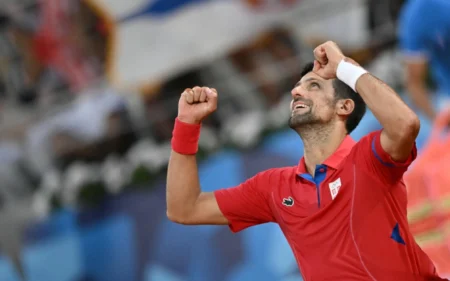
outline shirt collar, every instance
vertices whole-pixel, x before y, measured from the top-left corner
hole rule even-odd
[[[337,168],[341,162],[350,152],[353,147],[356,143],[349,135],[347,135],[342,142],[336,151],[330,156],[325,160],[323,164],[334,169],[338,169]],[[308,173],[306,168],[305,161],[304,157],[302,157],[297,167],[297,175],[304,174]]]

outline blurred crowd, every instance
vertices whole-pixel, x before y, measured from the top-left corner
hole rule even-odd
[[[225,144],[249,147],[256,145],[263,132],[268,129],[277,129],[286,125],[290,87],[298,80],[299,70],[305,59],[301,57],[309,48],[299,47],[299,43],[285,27],[274,27],[249,44],[210,64],[176,74],[166,80],[135,90],[114,88],[106,78],[106,64],[108,33],[107,23],[92,10],[87,1],[43,1],[12,1],[3,4],[1,38],[2,69],[0,78],[2,103],[0,124],[2,129],[1,140],[1,202],[5,204],[31,196],[37,197],[37,206],[43,206],[56,200],[61,204],[74,204],[82,186],[89,183],[100,183],[104,192],[117,192],[135,178],[150,178],[162,170],[167,162],[173,121],[177,113],[177,101],[182,89],[196,85],[213,85],[220,91],[221,105],[219,111],[203,125],[201,148],[206,152],[212,151]]]
[[[59,0],[3,1],[1,12],[0,69],[1,114],[0,125],[1,177],[0,202],[6,203],[29,196],[36,196],[36,206],[48,206],[40,211],[49,212],[50,202],[58,201],[58,205],[75,203],[83,185],[94,183],[101,188],[103,193],[116,193],[131,182],[150,179],[163,170],[167,162],[173,121],[177,113],[177,100],[183,89],[197,85],[213,85],[220,93],[220,109],[205,122],[200,145],[202,152],[208,153],[226,145],[248,148],[254,147],[266,132],[286,128],[288,116],[289,92],[298,79],[301,66],[312,58],[311,51],[315,44],[326,38],[314,37],[300,38],[291,26],[275,25],[246,43],[209,63],[170,75],[164,80],[131,89],[121,89],[113,86],[107,75],[108,47],[112,34],[110,21],[95,9],[91,1]],[[396,41],[394,28],[401,1],[385,1],[381,4],[369,1],[367,29],[371,39],[347,52],[365,65],[381,53],[389,54]],[[397,77],[395,68],[387,72],[380,70],[386,78]],[[249,6],[260,9],[264,1],[248,1]]]
[[[152,181],[163,175],[170,151],[170,141],[179,95],[185,88],[201,85],[213,86],[219,93],[219,109],[203,124],[199,157],[203,157],[225,146],[247,149],[255,147],[267,133],[286,128],[289,116],[290,90],[298,80],[301,66],[312,59],[312,48],[327,39],[324,34],[299,36],[300,32],[296,28],[297,20],[291,25],[274,25],[247,42],[210,62],[168,75],[156,83],[145,84],[132,88],[116,87],[108,75],[108,65],[111,59],[109,46],[114,35],[112,23],[88,0],[9,0],[0,2],[0,209],[24,201],[32,216],[44,216],[63,206],[84,206],[100,202],[104,196],[118,193],[130,188],[151,188]],[[424,98],[421,94],[432,85],[425,62],[413,57],[403,69],[402,51],[419,52],[419,39],[412,38],[410,22],[419,19],[407,14],[399,26],[402,9],[406,0],[367,0],[363,32],[367,39],[352,45],[337,41],[344,47],[344,52],[402,93],[413,92],[412,104],[431,122],[438,113],[421,105]],[[447,48],[443,60],[450,60],[450,33],[446,33],[442,39]],[[266,1],[244,1],[257,10]]]

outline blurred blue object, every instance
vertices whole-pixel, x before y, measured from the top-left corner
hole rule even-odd
[[[234,186],[240,184],[244,179],[242,160],[242,154],[237,151],[227,150],[216,153],[211,156],[199,165],[199,177],[202,190],[208,192],[217,190],[221,188]]]
[[[76,214],[74,210],[69,209],[65,209],[53,214],[46,220],[32,225],[26,229],[24,238],[26,243],[31,244],[48,238],[62,235],[72,233],[76,231]]]
[[[269,267],[264,267],[258,264],[254,264],[251,260],[247,260],[246,262],[241,264],[234,268],[234,270],[229,273],[227,277],[226,281],[238,281],[249,280],[268,281],[279,280],[271,271]]]
[[[421,120],[421,125],[420,129],[419,134],[416,139],[416,145],[418,149],[419,150],[423,148],[427,143],[431,134],[432,130],[432,123],[426,118],[420,118]]]
[[[204,242],[211,233],[201,233],[199,228],[195,227],[179,225],[166,220],[155,231],[158,233],[150,249],[150,259],[157,262],[167,270],[171,271],[178,275],[187,276],[192,262],[194,261],[196,251],[202,251],[202,242]]]
[[[398,22],[399,45],[404,57],[412,61],[417,61],[418,59],[427,63],[432,75],[433,81],[439,90],[446,91],[449,96],[450,94],[450,18],[448,12],[450,9],[450,1],[446,0],[408,0],[403,6]]]
[[[268,250],[266,259],[267,259],[266,265],[272,268],[274,272],[279,278],[280,281],[282,277],[288,276],[295,272],[298,276],[299,274],[299,270],[293,252],[284,235],[280,228],[274,224],[271,232],[269,238],[266,243]],[[298,281],[302,280],[301,277],[297,276],[296,279]]]
[[[264,267],[270,267],[269,261],[268,257],[269,257],[270,247],[261,247],[261,243],[269,243],[274,228],[278,228],[278,225],[273,223],[268,223],[252,227],[242,232],[243,239],[244,255],[246,259],[251,260],[253,264]],[[289,256],[279,258],[283,260],[288,258]]]
[[[82,275],[84,271],[80,246],[78,236],[74,234],[65,234],[44,240],[39,243],[25,248],[23,256],[24,269],[27,277],[27,281],[71,281],[78,280]]]
[[[145,4],[137,11],[125,17],[120,21],[125,21],[139,17],[144,16],[155,16],[166,15],[167,13],[171,13],[176,11],[184,6],[203,2],[212,1],[210,0],[152,0],[154,1],[149,1]]]
[[[146,271],[145,280],[142,281],[188,281],[188,279],[178,275],[172,271],[171,270],[159,265],[154,264],[149,266],[148,267]]]
[[[5,281],[21,281],[19,276],[13,265],[7,257],[0,255],[0,280]]]
[[[137,256],[136,247],[135,227],[133,223],[127,216],[119,215],[110,218],[93,226],[81,230],[80,234],[81,240],[81,245],[86,275],[96,281],[136,281],[136,272],[137,274],[136,261]]]
[[[433,125],[433,121],[428,118],[423,112],[416,110],[416,114],[417,114],[420,120],[421,125],[419,134],[416,139],[416,144],[419,151],[426,145],[429,139],[432,132]],[[434,106],[437,111],[445,110],[448,105],[450,104],[450,100],[449,95],[442,91],[436,91],[431,94],[432,101]],[[411,108],[415,108],[412,103],[411,98],[405,93],[403,93],[402,96],[404,100]]]
[[[222,280],[224,273],[240,262],[242,257],[241,252],[242,246],[239,235],[233,235],[226,226],[195,226],[197,227],[178,225],[167,220],[160,225],[158,229],[155,229],[158,233],[150,250],[150,257],[151,263],[156,264],[164,268],[164,272],[171,272],[171,275],[189,277],[189,280]]]
[[[371,132],[381,129],[382,127],[381,125],[370,110],[367,110],[366,114],[365,114],[360,123],[354,130],[350,135],[356,141],[358,141],[363,137]]]
[[[279,155],[283,156],[292,161],[291,165],[296,165],[301,157],[303,156],[303,143],[297,133],[290,129],[284,131],[276,133],[267,137],[262,144],[262,150],[265,152],[275,153]]]

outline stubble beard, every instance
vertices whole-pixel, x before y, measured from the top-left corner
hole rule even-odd
[[[289,127],[297,131],[303,127],[309,127],[312,125],[320,123],[320,120],[310,111],[300,114],[292,115],[289,120]]]

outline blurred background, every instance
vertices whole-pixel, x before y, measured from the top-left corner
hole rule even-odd
[[[165,175],[170,149],[170,141],[179,96],[185,88],[203,84],[219,91],[219,108],[203,125],[198,156],[202,188],[207,191],[236,185],[264,169],[297,164],[303,152],[301,140],[288,126],[290,91],[298,80],[302,65],[312,60],[312,48],[327,40],[336,40],[344,52],[398,91],[421,117],[421,132],[417,140],[420,156],[406,175],[409,191],[409,218],[418,242],[434,261],[442,274],[450,273],[449,175],[447,171],[450,158],[448,133],[449,115],[446,111],[447,96],[450,92],[450,26],[448,0],[87,0],[1,0],[0,5],[0,281],[193,281],[302,280],[292,253],[276,224],[261,225],[234,235],[225,227],[211,226],[188,227],[174,224],[165,217]],[[356,140],[381,126],[369,111],[352,135]]]

